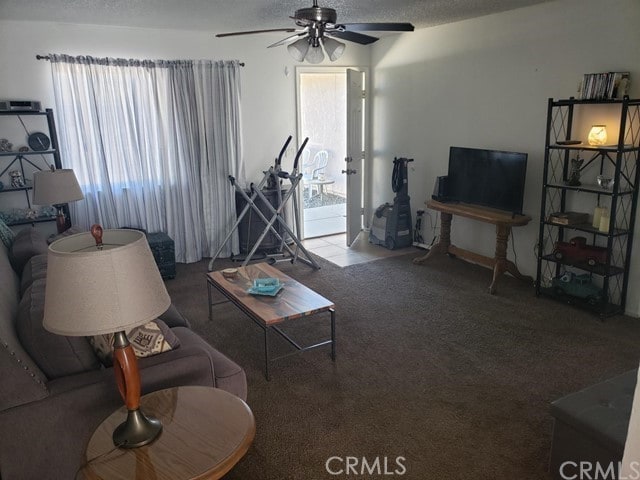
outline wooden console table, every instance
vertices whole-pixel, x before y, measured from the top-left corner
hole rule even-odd
[[[433,200],[429,200],[426,207],[440,212],[441,222],[441,229],[439,242],[432,247],[426,255],[414,259],[414,264],[422,264],[435,254],[449,254],[493,269],[493,278],[488,290],[491,295],[496,293],[496,283],[499,276],[506,272],[519,279],[533,282],[533,278],[521,274],[514,263],[507,259],[507,249],[509,236],[512,227],[527,225],[531,221],[531,217],[527,215],[512,215],[506,212],[479,206],[457,203],[443,203]],[[466,250],[457,247],[451,243],[451,222],[454,215],[461,216],[479,221],[496,225],[496,237],[495,256],[491,258]]]

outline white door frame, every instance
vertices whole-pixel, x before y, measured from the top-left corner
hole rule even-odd
[[[372,175],[371,168],[371,89],[372,81],[369,67],[365,66],[347,66],[296,66],[295,91],[296,113],[296,143],[298,149],[303,139],[301,131],[300,79],[300,75],[306,73],[345,73],[349,69],[364,72],[365,76],[365,89],[366,93],[365,102],[365,123],[364,127],[365,141],[365,154],[363,160],[364,169],[363,182],[363,228],[367,229],[369,225],[369,220],[366,216],[371,209],[369,205],[371,196],[370,188]],[[301,221],[299,236],[304,239],[304,222]],[[303,202],[299,202],[300,217],[302,220],[303,210]]]

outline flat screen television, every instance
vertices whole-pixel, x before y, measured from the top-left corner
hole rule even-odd
[[[459,202],[484,206],[506,211],[516,214],[522,214],[526,172],[527,154],[523,153],[478,149],[451,146],[450,151],[447,182],[447,196],[449,200]]]

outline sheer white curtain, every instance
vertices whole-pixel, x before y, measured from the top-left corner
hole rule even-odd
[[[245,181],[241,134],[239,62],[235,61],[148,61],[85,57],[50,54],[61,152],[64,165],[75,170],[86,199],[69,205],[75,224],[87,228],[94,223],[101,223],[105,228],[140,227],[150,232],[164,231],[175,240],[176,261],[193,262],[214,253],[235,221],[235,196],[227,176],[235,176],[242,185]],[[222,255],[238,252],[237,235]]]

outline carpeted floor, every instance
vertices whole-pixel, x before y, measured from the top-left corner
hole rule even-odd
[[[249,452],[225,478],[261,480],[352,478],[382,478],[390,475],[329,475],[324,466],[329,457],[365,457],[369,463],[387,458],[389,472],[399,469],[395,459],[402,456],[406,479],[548,479],[547,466],[552,426],[548,403],[559,397],[637,366],[640,350],[640,320],[619,316],[602,322],[592,315],[534,295],[532,287],[510,277],[501,278],[496,296],[486,294],[491,277],[490,270],[446,257],[432,259],[428,265],[415,266],[410,262],[419,253],[340,268],[320,259],[322,270],[315,271],[301,262],[278,264],[278,268],[335,302],[337,309],[337,361],[332,364],[327,347],[272,363],[270,383],[263,377],[262,331],[230,303],[214,307],[214,322],[207,321],[206,262],[178,266],[177,278],[166,283],[174,302],[192,322],[194,330],[246,369],[248,380],[248,403],[255,415],[258,433]],[[328,315],[291,322],[288,331],[311,340],[329,335]],[[273,350],[288,351],[285,342],[273,337]],[[335,471],[346,465],[335,458],[330,465]],[[216,261],[215,269],[228,267],[224,260]]]

